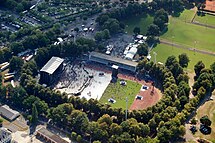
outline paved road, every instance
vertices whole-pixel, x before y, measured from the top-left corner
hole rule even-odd
[[[161,39],[160,37],[160,43],[165,44],[171,46],[173,46],[177,48],[188,50],[193,51],[199,53],[210,55],[215,56],[215,52],[207,51],[198,49],[188,46],[183,45],[176,43],[174,43],[165,39]]]

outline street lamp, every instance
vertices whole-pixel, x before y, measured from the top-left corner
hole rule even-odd
[[[157,53],[155,52],[153,52],[154,56],[154,63],[156,63],[156,59]]]
[[[196,48],[195,50],[197,42],[198,41],[194,41],[194,54],[195,56],[195,52]]]
[[[128,108],[128,98],[126,96],[126,111],[125,116],[125,120],[127,120]]]
[[[173,49],[173,42],[174,36],[172,36],[172,51]]]

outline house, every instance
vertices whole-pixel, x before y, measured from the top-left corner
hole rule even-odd
[[[20,113],[12,109],[7,105],[4,105],[0,107],[0,115],[5,118],[11,121],[15,120],[19,115],[20,117]]]
[[[40,129],[36,131],[36,137],[43,138],[46,142],[53,143],[69,143],[67,141],[63,139],[59,136],[53,133],[46,129],[46,128],[43,127],[41,128]]]

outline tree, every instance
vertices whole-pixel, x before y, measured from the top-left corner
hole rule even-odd
[[[138,46],[137,49],[138,49],[137,52],[140,56],[147,56],[148,54],[148,46],[146,44],[142,44]]]
[[[109,39],[110,37],[110,33],[108,29],[105,29],[103,32],[103,38],[105,39]]]
[[[187,67],[190,60],[189,59],[189,58],[186,53],[183,53],[179,55],[179,63],[181,67],[186,68]]]
[[[160,34],[160,30],[158,26],[154,24],[150,24],[148,28],[147,33],[146,35],[149,36],[158,36]]]
[[[38,114],[37,109],[35,104],[33,104],[32,109],[32,123],[35,124],[38,122]]]
[[[214,63],[210,65],[210,67],[213,73],[215,73],[215,61]]]
[[[80,143],[82,142],[82,138],[81,135],[78,135],[76,139],[77,142]]]
[[[19,71],[23,65],[24,63],[24,61],[19,57],[15,56],[14,55],[10,61],[10,63],[9,67],[11,71]]]
[[[74,31],[77,33],[79,32],[79,28],[77,27],[73,29],[75,30]]]
[[[201,70],[205,68],[205,66],[203,62],[201,61],[199,61],[194,67],[195,75],[196,73],[195,80],[199,77]]]
[[[140,27],[136,27],[133,29],[133,33],[136,35],[140,34]]]
[[[208,126],[210,126],[212,122],[211,121],[206,114],[205,116],[201,117],[200,121],[203,125]]]
[[[195,124],[196,125],[197,124],[197,120],[193,117],[191,120],[191,124]]]
[[[103,39],[103,33],[101,32],[96,32],[95,36],[94,37],[96,41],[102,41]]]

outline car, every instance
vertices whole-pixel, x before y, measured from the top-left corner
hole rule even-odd
[[[127,84],[126,81],[122,80],[120,81],[120,85],[124,85],[125,86]]]
[[[149,87],[145,85],[143,85],[142,88],[143,90],[147,90]]]
[[[115,103],[117,101],[112,98],[110,98],[109,97],[108,102]]]

